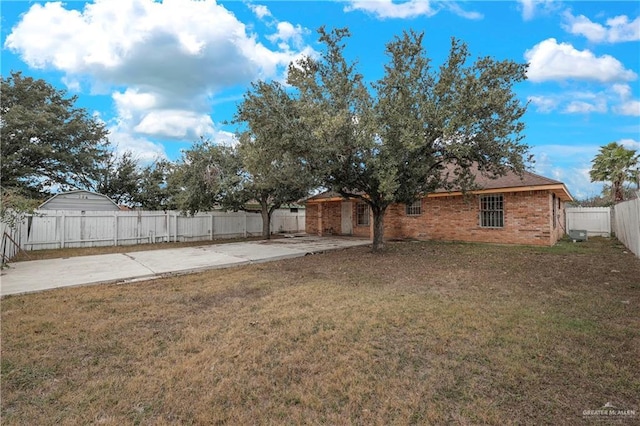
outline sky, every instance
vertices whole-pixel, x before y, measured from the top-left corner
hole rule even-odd
[[[131,150],[142,163],[161,156],[174,161],[200,137],[226,143],[232,142],[236,126],[229,123],[251,82],[259,79],[285,81],[287,64],[305,55],[319,55],[318,27],[348,27],[351,33],[346,50],[347,58],[358,61],[358,69],[369,83],[382,77],[385,62],[384,45],[407,29],[424,32],[424,47],[436,67],[448,56],[452,36],[467,43],[473,58],[489,56],[529,64],[527,81],[515,85],[515,92],[523,104],[527,103],[525,143],[529,145],[535,160],[532,171],[564,182],[574,197],[581,199],[599,194],[603,185],[589,182],[591,161],[601,146],[616,141],[631,149],[640,149],[640,1],[558,1],[542,0],[498,1],[431,1],[425,0],[273,1],[101,0],[61,2],[7,1],[1,2],[1,72],[5,79],[11,71],[20,71],[26,76],[40,78],[78,98],[78,105],[106,123],[110,140],[119,152]]]

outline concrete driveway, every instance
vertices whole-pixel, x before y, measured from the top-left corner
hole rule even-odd
[[[207,245],[194,247],[75,257],[11,263],[9,268],[2,270],[0,284],[0,296],[27,293],[62,287],[115,282],[132,282],[166,276],[200,271],[304,256],[310,254],[371,244],[369,240],[349,237],[333,237],[298,236],[294,237],[270,240]]]

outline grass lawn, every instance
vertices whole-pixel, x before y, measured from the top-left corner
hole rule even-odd
[[[383,254],[371,254],[366,246],[289,260],[124,285],[100,285],[5,297],[1,300],[2,424],[299,424],[303,423],[350,424],[581,424],[595,420],[583,418],[583,410],[598,410],[607,403],[637,413],[620,420],[627,424],[640,423],[640,261],[614,240],[592,239],[582,244],[563,243],[552,248],[421,242],[390,243]]]

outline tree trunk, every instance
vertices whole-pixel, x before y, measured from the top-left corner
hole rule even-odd
[[[267,240],[271,238],[270,227],[271,215],[272,211],[269,207],[266,201],[260,200],[261,207],[261,211],[262,221],[263,226],[262,229],[262,238]]]
[[[380,208],[372,207],[373,216],[374,224],[374,231],[372,249],[373,252],[377,252],[383,249],[384,245],[384,219],[386,208]]]
[[[613,189],[612,187],[614,198],[613,196],[615,204],[624,200],[624,196],[622,188],[623,186],[623,182],[613,182]]]

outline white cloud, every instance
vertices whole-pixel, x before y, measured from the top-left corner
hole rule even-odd
[[[537,13],[548,13],[548,12],[556,9],[556,5],[555,5],[553,0],[518,0],[520,7],[523,20],[527,21],[531,20],[536,17]]]
[[[556,110],[561,110],[565,113],[605,113],[608,111],[623,115],[640,116],[640,102],[636,100],[632,99],[632,90],[630,85],[626,84],[614,84],[609,87],[601,91],[596,92],[584,91],[572,91],[558,92],[548,95],[532,95],[528,99],[531,104],[536,107],[536,111],[540,113],[549,113]]]
[[[611,88],[612,91],[620,97],[620,99],[625,100],[630,98],[631,96],[631,87],[627,84],[614,84]]]
[[[568,10],[564,14],[565,23],[562,28],[572,34],[585,36],[589,41],[598,43],[603,42],[613,43],[640,40],[640,16],[630,22],[627,16],[623,15],[608,19],[604,25],[592,21],[583,15],[574,16]]]
[[[607,105],[605,100],[602,99],[595,102],[573,101],[569,103],[566,107],[564,111],[566,113],[603,113],[607,112]]]
[[[528,99],[531,104],[537,107],[537,111],[543,113],[548,113],[553,111],[557,107],[559,102],[556,98],[548,96],[530,96]]]
[[[379,19],[408,19],[423,16],[430,17],[438,13],[442,8],[446,8],[453,13],[464,18],[473,20],[482,19],[483,15],[479,12],[467,11],[461,8],[457,2],[450,1],[439,3],[440,8],[433,8],[431,0],[405,0],[401,1],[387,0],[349,0],[348,5],[344,7],[344,12],[361,11],[372,14]]]
[[[207,136],[213,133],[214,129],[214,125],[210,116],[206,114],[200,114],[196,112],[181,110],[167,110],[154,110],[145,115],[134,129],[137,132],[153,136],[164,136],[177,139],[186,139],[195,140],[202,136]]]
[[[483,19],[485,17],[482,13],[471,11],[467,11],[462,9],[459,4],[453,1],[444,2],[444,6],[449,10],[455,14],[466,19],[477,20]]]
[[[532,20],[535,14],[535,8],[536,4],[537,3],[532,0],[519,0],[520,6],[521,4],[522,14],[522,18],[525,20]]]
[[[640,101],[634,100],[628,100],[615,107],[614,111],[622,115],[636,116],[640,116]]]
[[[248,6],[256,16],[260,19],[262,19],[266,17],[271,17],[272,15],[267,6],[263,5],[261,5],[249,4]]]
[[[109,138],[115,148],[116,153],[120,155],[128,151],[132,152],[139,161],[144,164],[148,164],[157,158],[167,158],[163,145],[155,143],[144,137],[134,136],[130,132],[121,130],[118,125],[109,127]]]
[[[282,42],[278,45],[280,49],[285,50],[289,49],[291,45],[298,48],[303,45],[303,35],[304,35],[310,32],[299,25],[294,25],[285,21],[277,23],[277,33],[266,37],[273,43]]]
[[[214,1],[166,0],[161,3],[150,0],[134,0],[123,2],[97,0],[80,10],[66,10],[64,3],[54,2],[35,4],[25,13],[7,36],[4,47],[16,53],[31,67],[62,71],[69,88],[80,89],[80,81],[90,83],[92,93],[111,94],[117,114],[110,138],[122,145],[135,145],[142,150],[145,146],[156,155],[157,148],[147,137],[182,139],[217,133],[209,114],[217,94],[230,87],[240,87],[256,79],[282,78],[289,63],[303,55],[312,55],[315,51],[303,41],[304,30],[298,25],[280,23],[277,35],[280,47],[267,48],[228,9]],[[266,6],[250,6],[258,17],[272,16]]]
[[[112,94],[120,119],[124,119],[129,120],[135,117],[133,116],[141,111],[150,110],[157,106],[157,102],[156,95],[149,93],[141,93],[137,88],[127,88],[124,93],[119,92],[115,92]]]
[[[618,141],[618,142],[627,148],[630,149],[640,150],[640,141],[639,141],[632,139],[622,139]]]
[[[563,80],[570,79],[609,82],[630,81],[637,79],[637,74],[631,70],[625,69],[622,63],[610,55],[595,56],[590,50],[577,50],[569,43],[558,43],[553,37],[539,43],[525,52],[525,58],[529,63],[527,74],[530,80],[536,82],[551,80]]]
[[[380,19],[391,18],[414,18],[420,16],[433,16],[438,12],[431,7],[430,1],[426,0],[411,0],[400,3],[395,3],[391,0],[351,0],[344,10],[348,12],[357,10],[371,13]]]
[[[613,107],[613,111],[621,115],[640,116],[640,101],[632,99],[632,92],[631,87],[627,84],[615,84],[611,87],[611,91],[616,94],[619,99],[619,104]]]

